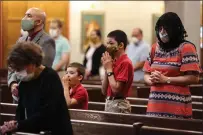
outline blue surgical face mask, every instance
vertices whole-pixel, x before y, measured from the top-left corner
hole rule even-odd
[[[21,28],[25,31],[29,31],[33,29],[34,27],[34,20],[21,20]]]

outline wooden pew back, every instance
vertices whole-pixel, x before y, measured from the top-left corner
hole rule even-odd
[[[187,130],[202,131],[202,120],[197,120],[179,119],[171,118],[153,117],[144,115],[130,114],[111,113],[102,111],[81,110],[71,109],[70,109],[70,113],[71,119],[84,120],[102,122],[120,123],[123,124],[132,124],[136,122],[140,122],[144,124],[144,125],[151,126],[168,128],[179,129]]]
[[[131,113],[136,114],[144,114],[144,115],[146,114],[147,106],[145,105],[131,105]],[[99,102],[88,102],[88,109],[91,110],[95,110],[104,111],[105,105],[105,103]],[[202,119],[203,117],[203,110],[195,109],[193,109],[193,119]]]
[[[69,109],[71,119],[88,121],[105,122],[115,123],[126,124],[130,124],[130,125],[136,122],[140,123],[144,123],[144,125],[148,126],[152,126],[168,128],[179,129],[186,130],[201,131],[202,129],[202,120],[195,120],[177,119],[167,118],[155,117],[151,117],[143,115],[126,114],[114,113],[103,112],[97,111],[85,110]],[[16,104],[11,104],[6,107],[5,108],[6,104],[2,103],[1,102],[1,106],[4,106],[3,110],[1,107],[1,123],[2,125],[4,120],[5,121],[6,121],[14,119],[15,114],[8,114],[11,113],[15,113],[11,111],[14,111],[16,107]],[[2,113],[2,110],[3,111],[5,112]],[[10,108],[10,109],[7,108],[11,107]]]
[[[87,121],[75,120],[71,120],[74,133],[74,135],[135,135],[133,125],[121,124],[113,123],[99,122]]]

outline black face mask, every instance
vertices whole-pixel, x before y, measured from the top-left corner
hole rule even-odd
[[[163,14],[158,20],[155,27],[156,35],[158,39],[158,42],[161,48],[166,51],[169,51],[176,48],[183,42],[184,42],[184,35],[186,32],[182,23],[180,19],[177,14],[172,12],[168,12],[168,13]],[[163,27],[166,31],[169,37],[170,41],[165,43],[160,39],[159,32],[160,26],[161,27]]]

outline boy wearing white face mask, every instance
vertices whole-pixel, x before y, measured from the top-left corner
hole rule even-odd
[[[65,67],[69,64],[70,54],[70,47],[68,39],[66,38],[61,34],[62,30],[62,22],[60,20],[56,19],[55,19],[51,21],[49,31],[50,36],[55,40],[56,48],[56,52],[54,61],[52,67],[55,71],[57,71],[60,77],[64,76],[65,74]]]
[[[144,41],[143,40],[143,33],[141,29],[139,28],[135,28],[134,30],[133,28],[131,43],[127,46],[126,51],[127,54],[131,61],[132,61],[134,69],[134,81],[139,82],[143,82],[144,80],[144,72],[142,70],[143,67],[146,59],[147,59],[149,52],[150,48],[149,44]]]

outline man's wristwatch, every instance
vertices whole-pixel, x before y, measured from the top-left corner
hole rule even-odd
[[[171,82],[170,77],[168,77],[166,82],[168,83],[166,84],[170,84]]]
[[[107,72],[107,75],[108,77],[114,74],[113,72]]]

